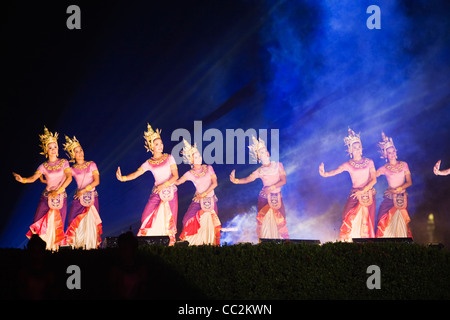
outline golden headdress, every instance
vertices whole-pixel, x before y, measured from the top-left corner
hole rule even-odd
[[[183,148],[181,152],[182,153],[184,162],[193,165],[193,158],[195,153],[199,151],[198,150],[195,142],[194,145],[189,145],[191,144],[187,142],[186,139],[183,139],[184,143],[185,146]]]
[[[74,149],[79,146],[81,146],[79,142],[75,136],[71,139],[67,136],[65,136],[66,144],[64,144],[63,143],[64,149],[68,154],[71,159],[69,162],[75,162],[75,158]]]
[[[387,137],[383,131],[382,133],[382,141],[378,143],[379,151],[381,154],[381,158],[385,158],[387,162],[387,154],[386,150],[390,147],[392,147],[396,150],[395,146],[393,142],[392,138]]]
[[[44,125],[44,133],[43,135],[39,135],[39,138],[41,143],[40,147],[42,148],[43,152],[39,153],[46,156],[47,158],[48,156],[48,144],[52,143],[53,142],[57,144],[58,134],[56,131],[53,135]]]
[[[261,162],[260,157],[260,149],[263,148],[266,150],[266,146],[264,140],[260,139],[262,138],[256,139],[253,135],[252,138],[253,144],[249,145],[248,147],[250,150],[250,154],[255,161],[257,162]]]
[[[353,143],[358,142],[362,145],[360,137],[360,134],[355,134],[355,133],[349,126],[348,131],[348,136],[344,138],[344,142],[347,147],[347,151],[349,156],[352,157],[352,147]]]
[[[147,131],[144,132],[145,146],[145,147],[147,150],[147,152],[150,151],[153,153],[153,141],[158,138],[160,138],[161,129],[156,129],[156,131],[153,130],[151,126],[147,123]]]

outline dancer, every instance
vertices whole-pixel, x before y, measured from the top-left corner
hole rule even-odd
[[[435,165],[433,169],[433,171],[435,175],[439,175],[443,176],[450,175],[450,168],[446,169],[447,170],[440,171],[440,167],[441,161],[440,159]]]
[[[44,134],[39,136],[43,152],[41,154],[46,156],[48,160],[40,165],[37,170],[31,177],[25,178],[16,173],[12,173],[18,182],[25,183],[33,183],[43,175],[45,176],[46,187],[41,195],[37,209],[34,216],[33,223],[26,235],[30,239],[33,234],[38,234],[46,243],[46,250],[57,250],[59,246],[64,239],[64,224],[67,208],[67,196],[65,189],[70,183],[72,179],[70,167],[67,159],[58,159],[58,133],[53,134],[44,126]]]
[[[339,241],[351,242],[353,238],[373,238],[375,235],[374,231],[375,215],[375,190],[373,187],[376,183],[376,171],[372,160],[362,156],[362,145],[360,135],[355,133],[349,127],[348,135],[344,140],[349,155],[351,159],[341,165],[336,169],[325,173],[323,162],[319,167],[319,172],[322,177],[331,177],[346,171],[349,173],[352,181],[352,188],[343,211],[343,222],[340,229]]]
[[[220,245],[220,236],[221,224],[217,214],[218,213],[217,204],[218,200],[213,190],[217,187],[217,178],[211,165],[202,165],[202,158],[195,144],[192,146],[184,139],[185,146],[182,151],[185,161],[193,167],[174,183],[177,185],[183,184],[187,180],[191,181],[194,185],[196,189],[195,195],[183,219],[183,229],[179,239],[188,241],[190,245],[204,245],[202,244],[216,245]]]
[[[164,146],[160,134],[161,130],[153,131],[151,126],[147,123],[147,131],[144,132],[145,146],[147,150],[152,152],[153,157],[144,162],[136,171],[126,176],[122,176],[120,167],[118,167],[116,174],[118,181],[128,181],[133,180],[140,176],[147,171],[151,171],[155,180],[155,184],[141,218],[141,226],[137,236],[156,236],[167,235],[170,239],[170,245],[175,244],[175,237],[177,230],[177,218],[178,206],[177,187],[173,184],[179,177],[176,162],[172,155],[163,153]]]
[[[411,231],[409,226],[410,218],[407,209],[407,196],[406,189],[412,185],[411,176],[407,162],[397,160],[397,150],[393,142],[392,138],[388,138],[382,131],[382,140],[378,145],[380,149],[381,157],[390,161],[377,170],[377,178],[381,175],[385,175],[389,186],[384,195],[383,200],[379,208],[377,229],[376,233],[376,237],[412,237]]]
[[[66,136],[66,144],[64,144],[64,149],[68,154],[70,158],[69,162],[77,162],[71,167],[71,172],[77,183],[77,190],[71,205],[68,218],[68,228],[66,232],[66,244],[70,245],[76,248],[95,249],[101,244],[102,222],[99,215],[99,208],[98,193],[96,188],[99,184],[99,172],[96,163],[92,161],[85,161],[84,156],[84,152],[78,140],[74,136],[72,140]]]
[[[252,137],[253,144],[249,146],[250,152],[254,159],[263,164],[246,178],[235,178],[235,169],[230,173],[230,181],[236,184],[247,184],[259,178],[263,181],[263,187],[259,195],[257,207],[257,227],[256,231],[258,239],[289,239],[288,230],[286,224],[286,218],[285,209],[281,194],[281,187],[286,184],[286,174],[283,166],[281,162],[270,161],[270,155],[263,140]]]

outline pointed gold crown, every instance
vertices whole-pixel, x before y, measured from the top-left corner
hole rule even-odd
[[[160,138],[161,129],[156,129],[156,131],[153,130],[151,126],[147,123],[147,131],[144,132],[144,136],[143,136],[146,141],[145,142],[145,147],[147,150],[147,152],[150,151],[153,153],[153,141],[158,138]]]
[[[390,147],[392,147],[396,150],[395,146],[393,142],[392,138],[386,136],[384,132],[382,132],[382,141],[378,143],[379,151],[381,154],[381,158],[383,159],[387,159],[387,154],[386,150]]]
[[[75,136],[71,139],[67,136],[65,136],[66,144],[63,144],[64,149],[67,153],[71,160],[68,161],[71,162],[75,162],[75,158],[74,149],[79,146],[81,146],[79,142]]]
[[[352,153],[352,147],[353,143],[358,142],[362,145],[360,137],[360,134],[355,134],[355,133],[349,126],[348,131],[348,136],[344,138],[344,142],[347,147],[347,151],[348,155],[351,155]]]
[[[44,125],[44,133],[43,135],[39,135],[39,138],[41,143],[40,147],[42,148],[43,152],[39,153],[46,156],[47,157],[48,156],[47,151],[48,153],[48,144],[52,143],[53,142],[57,144],[58,134],[56,131],[53,135]]]
[[[262,148],[266,149],[266,146],[264,140],[260,139],[262,138],[256,139],[253,135],[252,138],[253,143],[250,145],[248,147],[250,151],[250,154],[252,157],[256,162],[261,162],[260,157],[260,149]]]
[[[189,145],[191,144],[187,142],[186,139],[183,139],[184,143],[185,146],[183,148],[181,152],[182,153],[184,162],[192,165],[193,163],[193,159],[195,152],[198,152],[197,146],[195,142],[194,145]]]

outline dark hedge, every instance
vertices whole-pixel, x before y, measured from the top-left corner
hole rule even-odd
[[[152,245],[139,247],[131,263],[126,263],[120,249],[78,250],[66,250],[55,253],[45,252],[43,269],[33,268],[32,258],[27,250],[0,249],[1,265],[1,299],[28,298],[23,274],[50,274],[53,280],[45,292],[45,298],[56,299],[118,299],[123,297],[114,284],[119,275],[142,275],[140,290],[127,297],[141,299],[247,299],[251,300],[268,299],[411,299],[450,299],[450,253],[446,248],[440,249],[409,243],[337,243],[319,245],[262,243],[258,245],[244,244],[216,247],[209,246],[187,247],[182,246],[168,247]],[[81,271],[81,290],[68,290],[66,281],[71,274],[66,273],[68,265],[78,265]],[[366,282],[369,276],[366,269],[371,265],[377,265],[381,271],[381,289],[367,289]]]

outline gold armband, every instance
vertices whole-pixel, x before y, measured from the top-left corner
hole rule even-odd
[[[92,186],[90,184],[85,188],[87,191],[91,191],[92,190]]]

